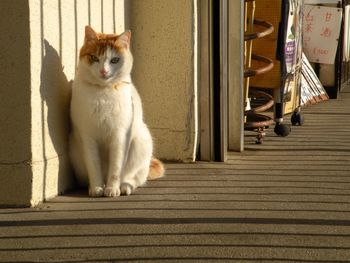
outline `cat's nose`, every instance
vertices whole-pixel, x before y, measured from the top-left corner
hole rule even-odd
[[[101,75],[104,77],[108,74],[108,70],[107,70],[103,68],[103,69],[100,70]]]

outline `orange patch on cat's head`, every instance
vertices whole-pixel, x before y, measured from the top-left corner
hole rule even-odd
[[[91,55],[100,55],[104,53],[108,47],[115,49],[117,53],[122,53],[130,48],[131,31],[127,31],[121,34],[122,35],[110,34],[98,33],[93,30],[90,26],[85,26],[85,38],[84,43],[80,51],[79,58],[81,59],[86,57],[89,63],[92,63]]]

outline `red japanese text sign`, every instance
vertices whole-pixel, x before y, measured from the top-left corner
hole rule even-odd
[[[328,64],[333,64],[335,59],[339,38],[341,24],[342,12],[341,8],[310,5],[304,5],[303,18],[303,49],[309,61],[314,62]]]

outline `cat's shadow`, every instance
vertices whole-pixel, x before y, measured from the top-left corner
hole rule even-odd
[[[57,191],[59,193],[72,186],[73,182],[68,155],[68,140],[70,127],[69,110],[71,91],[71,87],[72,81],[68,81],[63,69],[62,63],[59,55],[55,48],[46,40],[44,40],[44,55],[42,59],[41,78],[40,92],[42,101],[41,106],[41,113],[42,131],[37,131],[42,133],[43,146],[44,172],[44,199],[48,180],[56,180],[53,176],[58,176],[57,185]],[[49,171],[49,162],[58,157],[58,170],[56,173],[55,168]]]

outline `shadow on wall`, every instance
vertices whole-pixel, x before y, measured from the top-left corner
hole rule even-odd
[[[69,114],[69,108],[71,92],[71,87],[72,81],[68,81],[66,76],[63,71],[63,67],[58,53],[45,38],[43,46],[44,49],[42,61],[40,94],[42,99],[41,111],[42,133],[43,144],[42,148],[44,164],[43,193],[43,198],[47,197],[47,189],[49,180],[57,181],[57,190],[59,194],[66,190],[67,186],[72,186],[73,182],[68,155],[68,139],[70,127]],[[58,156],[59,165],[58,170],[58,180],[53,176],[57,176],[57,171],[53,175],[48,174],[48,161],[50,158]],[[52,147],[48,147],[48,144],[52,144],[54,148],[55,152],[52,152]],[[45,103],[47,107],[47,115],[45,116]],[[48,129],[48,135],[45,126],[47,125]],[[50,186],[53,184],[50,181]]]

